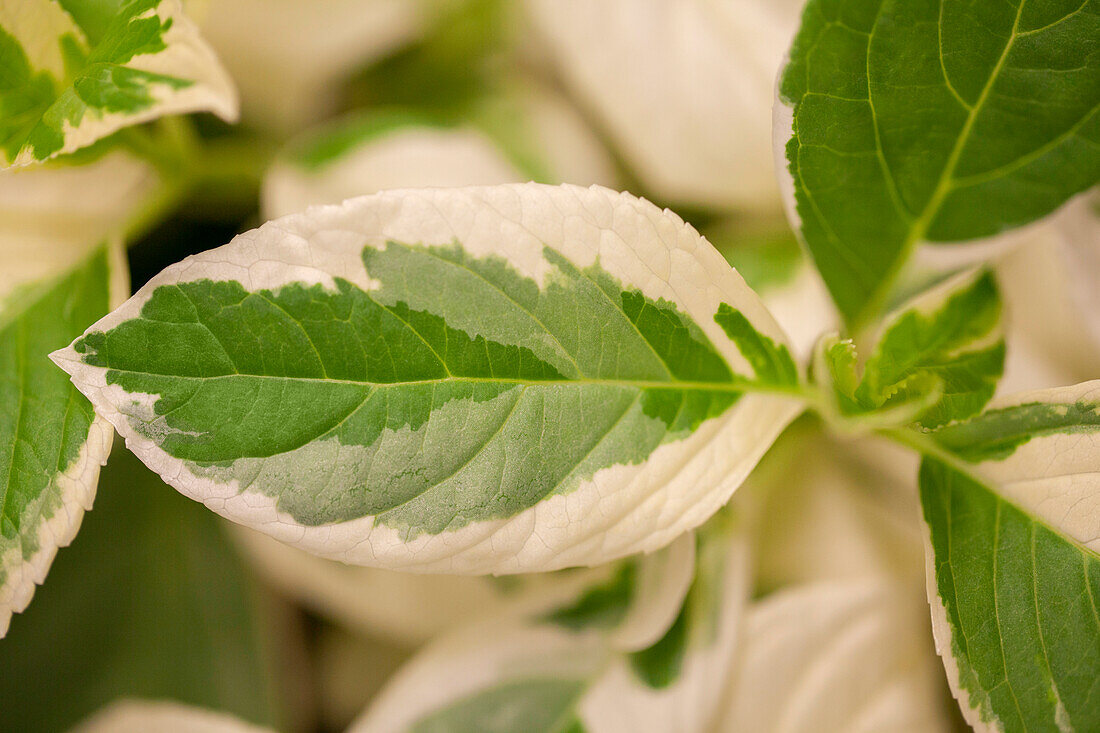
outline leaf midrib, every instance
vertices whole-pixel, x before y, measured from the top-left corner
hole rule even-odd
[[[449,383],[496,384],[512,384],[517,386],[532,387],[543,385],[554,386],[612,386],[645,389],[692,390],[730,393],[759,392],[779,393],[794,396],[805,396],[798,386],[771,384],[743,377],[726,382],[705,382],[682,380],[659,381],[655,380],[582,378],[572,379],[527,379],[508,377],[480,377],[454,376],[387,382],[319,377],[287,376],[239,373],[205,376],[177,375],[100,366],[108,372],[194,381],[211,381],[242,378],[328,384],[343,384],[374,388],[401,387]]]
[[[961,128],[931,196],[919,216],[909,221],[909,231],[900,248],[893,264],[880,280],[878,285],[871,293],[860,313],[853,321],[854,326],[863,326],[867,318],[878,312],[882,301],[886,298],[903,265],[908,261],[913,250],[924,237],[943,203],[955,186],[954,174],[978,116],[989,96],[1004,66],[1018,36],[1019,26],[1026,0],[1020,0],[1012,28],[1003,50],[973,106],[964,108],[968,110],[967,118]],[[944,69],[944,82],[950,89],[951,83]],[[869,85],[867,101],[871,102],[872,94]],[[879,133],[877,121],[875,125],[876,141]],[[871,47],[868,40],[868,54]],[[870,73],[867,81],[870,85]]]

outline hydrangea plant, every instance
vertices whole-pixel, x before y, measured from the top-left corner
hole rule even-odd
[[[208,686],[106,683],[73,713],[19,711],[12,682],[0,682],[0,706],[18,719],[65,727],[115,696],[173,697],[226,712],[161,702],[119,701],[81,723],[84,731],[312,729],[310,714],[237,689],[265,687],[262,658],[292,636],[273,632],[241,591],[246,565],[326,627],[382,637],[417,651],[360,712],[338,720],[355,733],[423,731],[952,731],[1100,730],[1100,239],[1100,2],[856,0],[729,4],[690,0],[523,2],[404,0],[363,13],[334,0],[330,22],[298,23],[323,7],[209,9],[177,0],[25,0],[0,6],[0,477],[0,636],[22,611],[0,653],[9,681],[26,674],[6,656],[59,549],[74,541],[117,433],[136,459],[100,492],[175,490],[211,512],[134,510],[116,526],[143,525],[143,546],[101,553],[67,583],[164,583],[174,570],[121,571],[127,553],[202,554],[181,597],[267,641],[229,653],[216,634],[192,650]],[[343,95],[289,106],[253,56]],[[228,220],[238,235],[163,246],[182,216]],[[188,12],[205,18],[247,90],[255,125],[239,130],[236,86]],[[264,33],[234,44],[233,14],[262,13]],[[321,59],[300,69],[278,46],[281,31]],[[130,288],[128,267],[151,250],[160,265]],[[138,628],[116,648],[164,654]],[[342,48],[392,49],[369,66]],[[354,664],[338,674],[340,689],[359,687]],[[284,140],[288,126],[341,112]]]

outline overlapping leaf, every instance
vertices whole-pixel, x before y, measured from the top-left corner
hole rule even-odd
[[[83,512],[91,507],[100,468],[110,451],[113,433],[107,421],[95,416],[91,405],[49,360],[47,355],[110,310],[109,288],[117,263],[112,261],[107,247],[98,247],[73,267],[55,267],[61,274],[10,288],[0,303],[0,637],[7,629],[11,613],[22,611],[30,601],[35,585],[42,583],[58,548],[69,543],[78,530]]]
[[[786,346],[756,296],[693,229],[642,200],[603,189],[530,185],[386,193],[272,222],[220,248],[172,266],[55,358],[129,442],[129,447],[172,485],[222,514],[322,555],[360,564],[469,573],[533,571],[600,562],[663,546],[721,506],[798,408]]]
[[[702,730],[713,720],[733,661],[732,647],[740,626],[740,609],[748,590],[746,545],[727,516],[719,515],[699,531],[699,564],[686,601],[678,573],[653,584],[649,597],[638,594],[629,580],[592,589],[587,601],[543,618],[542,623],[506,626],[496,623],[460,631],[426,648],[349,729],[354,733],[389,733],[436,730],[542,731],[634,731]],[[622,634],[629,622],[608,619],[641,613],[646,634]],[[650,608],[671,608],[672,615],[653,614]],[[648,557],[636,560],[640,570],[653,561]]]
[[[0,55],[4,60],[4,73],[0,85],[0,149],[7,165],[26,165],[79,149],[123,127],[168,114],[209,110],[230,121],[236,117],[236,98],[232,83],[191,22],[183,15],[178,0],[130,0],[114,3],[89,3],[76,0],[29,0],[0,7]]]
[[[927,635],[927,615],[919,608],[920,596],[908,596],[909,586],[891,581],[888,575],[839,580],[819,581],[784,589],[753,603],[747,610],[737,676],[717,730],[726,733],[749,731],[760,733],[838,731],[869,733],[886,730],[934,733],[950,730],[942,689],[942,678]]]
[[[845,318],[862,325],[884,305],[892,279],[911,250],[923,241],[948,242],[988,237],[1043,217],[1100,179],[1100,5],[1095,1],[968,3],[955,0],[813,0],[808,4],[779,86],[776,146],[785,146],[790,212]]]
[[[1098,623],[1100,584],[1100,383],[1093,382],[1023,395],[963,423],[944,428],[934,435],[947,452],[937,458],[926,458],[921,470],[921,498],[931,537],[927,550],[930,595],[937,644],[965,717],[978,731],[1091,730],[1100,726],[1100,627]]]

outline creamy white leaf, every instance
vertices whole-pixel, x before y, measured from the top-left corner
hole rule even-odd
[[[749,606],[736,679],[724,715],[715,730],[733,732],[788,733],[827,731],[870,733],[886,730],[933,732],[952,730],[943,698],[942,679],[928,637],[928,622],[918,594],[908,585],[898,585],[885,577],[869,577],[815,582],[783,589]]]
[[[112,703],[72,729],[70,733],[270,733],[269,729],[247,723],[227,714],[210,711],[174,702],[127,699]]]
[[[1087,198],[1074,202],[1050,219],[1028,228],[1017,235],[1017,246],[999,261],[996,272],[1006,305],[1007,342],[1008,346],[1005,376],[999,386],[1000,393],[1006,395],[1024,391],[1065,385],[1095,377],[1100,359],[1100,255],[1100,219]]]
[[[800,4],[789,0],[774,3],[697,0],[528,0],[527,8],[565,82],[596,113],[638,175],[656,196],[675,202],[722,207],[778,207],[779,200],[771,152],[771,111],[775,78],[783,52],[795,30]]]
[[[816,426],[799,424],[785,432],[742,489],[758,495],[762,504],[756,525],[755,572],[757,586],[766,590],[824,580],[847,580],[874,575],[919,579],[923,577],[923,557],[920,550],[921,529],[915,481],[918,460],[914,453],[881,439],[865,437],[855,439],[832,436]]]
[[[615,564],[557,573],[530,573],[503,579],[481,576],[426,575],[352,566],[319,557],[277,541],[261,533],[242,527],[233,532],[238,544],[270,584],[306,606],[359,633],[394,640],[410,646],[421,644],[448,630],[489,617],[521,618],[541,615],[576,601],[591,586],[608,581],[617,568]],[[637,588],[651,599],[629,615],[616,635],[620,647],[645,646],[656,629],[671,622],[691,580],[693,568],[693,543],[685,537],[641,564]],[[680,587],[679,595],[666,589]]]
[[[338,203],[345,199],[389,189],[489,185],[519,182],[543,176],[545,183],[561,183],[614,185],[616,178],[610,158],[574,109],[558,94],[529,83],[483,101],[483,112],[462,126],[432,124],[412,116],[376,133],[371,127],[371,111],[358,118],[351,116],[317,128],[299,139],[289,152],[279,157],[264,177],[261,208],[268,219],[300,211],[313,204]],[[360,140],[326,160],[302,160],[304,150],[326,144],[337,134],[348,134],[358,123],[365,128]],[[524,158],[533,158],[538,170],[528,170],[502,142],[508,139],[523,147]]]
[[[431,3],[418,0],[322,0],[305,4],[296,0],[233,0],[229,2],[211,2],[202,24],[203,31],[241,89],[243,114],[247,122],[285,133],[322,118],[336,106],[339,85],[359,67],[381,58],[420,36],[427,21]]]

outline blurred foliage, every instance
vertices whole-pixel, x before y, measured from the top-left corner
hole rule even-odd
[[[464,0],[445,6],[438,14],[430,29],[420,41],[365,69],[353,78],[347,89],[345,103],[347,109],[380,106],[401,106],[434,112],[439,116],[453,117],[462,115],[464,110],[492,86],[509,60],[505,58],[511,39],[508,11],[511,5],[500,0]]]
[[[171,489],[118,444],[103,475],[94,511],[88,513],[73,545],[60,550],[50,572],[50,582],[37,590],[29,613],[16,615],[0,650],[0,730],[24,733],[62,730],[119,696],[172,699],[232,713],[255,723],[278,726],[285,720],[276,691],[275,652],[266,644],[271,632],[258,590],[222,530],[220,517]]]

